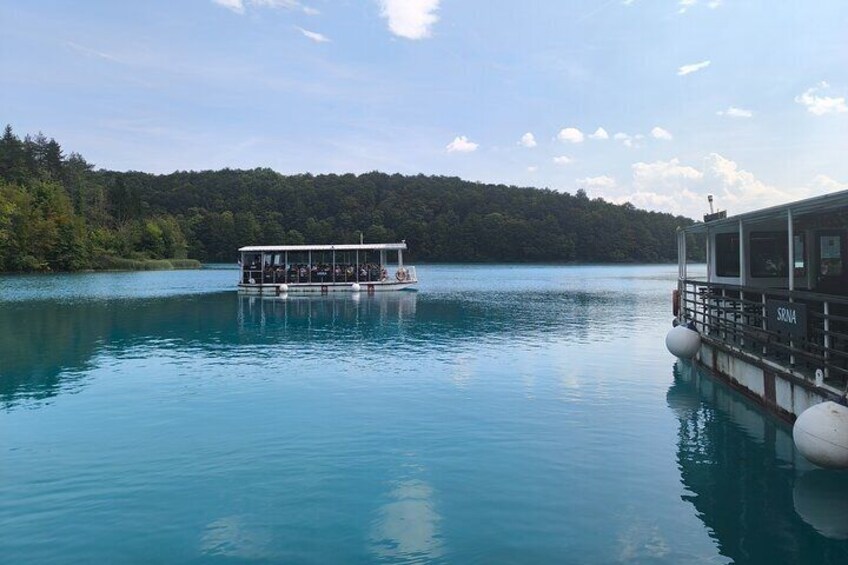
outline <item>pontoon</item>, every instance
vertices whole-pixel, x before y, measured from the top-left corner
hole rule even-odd
[[[414,288],[418,281],[415,267],[403,265],[403,251],[408,248],[405,242],[396,243],[318,245],[250,246],[240,248],[240,275],[238,287],[241,292],[256,294],[279,294],[291,292],[368,292],[405,290]]]

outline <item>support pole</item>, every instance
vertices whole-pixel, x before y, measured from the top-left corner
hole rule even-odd
[[[829,372],[831,339],[830,334],[830,319],[829,302],[825,301],[823,305],[824,321],[823,320],[824,328],[824,353],[823,355],[825,363],[824,372],[824,378],[828,379],[830,375]]]
[[[744,287],[747,283],[747,263],[745,251],[745,237],[743,221],[740,218],[738,227],[739,245],[739,281],[740,286],[739,295],[739,303],[737,308],[739,317],[734,324],[734,338],[738,337],[740,346],[744,346],[744,338],[742,333],[735,330],[739,328],[739,325],[744,323]]]
[[[712,282],[712,252],[711,235],[709,229],[707,229],[706,236],[706,249],[707,271],[707,282],[710,283]]]
[[[792,210],[790,208],[788,211],[788,280],[789,291],[793,291],[795,287],[794,280],[794,265],[795,261],[794,252],[794,226]]]
[[[745,255],[745,239],[743,222],[740,219],[738,228],[739,244],[739,272],[740,286],[745,286],[747,283],[747,263]]]
[[[788,234],[788,274],[789,302],[794,302],[793,294],[794,288],[794,226],[792,210],[788,208],[787,212]],[[790,366],[795,366],[795,356],[791,352],[794,347],[794,340],[790,338]]]
[[[258,281],[260,284],[260,295],[262,290],[261,284],[264,284],[264,277],[265,255],[263,251],[260,255],[259,270],[259,276]]]

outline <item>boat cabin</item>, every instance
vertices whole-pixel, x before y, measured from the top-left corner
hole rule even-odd
[[[290,292],[314,292],[359,291],[372,292],[390,290],[402,290],[411,288],[418,283],[415,267],[405,266],[403,262],[403,251],[407,249],[406,242],[394,243],[324,245],[257,246],[239,248],[240,258],[239,291],[258,294],[280,294]]]
[[[680,322],[692,322],[708,343],[752,356],[759,362],[844,391],[848,380],[848,190],[731,217],[715,214],[705,217],[705,221],[680,229],[678,235],[679,280],[674,312]],[[697,240],[706,249],[706,276],[691,277],[686,247]]]

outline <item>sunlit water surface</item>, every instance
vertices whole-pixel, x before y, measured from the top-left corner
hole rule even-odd
[[[677,368],[664,346],[675,266],[419,266],[420,292],[285,299],[239,297],[233,290],[237,273],[228,267],[192,271],[0,277],[0,561],[12,563],[87,562],[178,562],[725,563],[848,563],[848,476],[811,469],[793,450],[790,429],[687,365]]]

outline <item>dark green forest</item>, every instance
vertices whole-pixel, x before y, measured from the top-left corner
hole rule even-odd
[[[693,220],[588,198],[582,189],[574,195],[551,190],[469,182],[453,177],[372,173],[357,175],[282,175],[269,169],[176,172],[166,175],[98,170],[77,153],[66,154],[59,143],[40,134],[19,138],[8,125],[0,141],[0,271],[64,271],[120,267],[125,260],[196,259],[205,262],[235,262],[237,247],[256,244],[354,243],[363,235],[366,242],[407,240],[409,260],[459,262],[667,262],[676,260],[675,227],[690,224]]]

